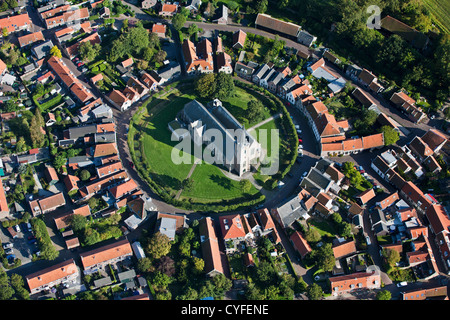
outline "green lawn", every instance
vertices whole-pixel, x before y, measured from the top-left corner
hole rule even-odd
[[[202,164],[197,165],[191,177],[194,182],[191,191],[184,190],[181,194],[182,197],[192,197],[203,202],[207,202],[213,200],[221,199],[225,200],[237,198],[243,195],[238,181],[232,180],[225,176],[224,174],[217,166],[203,162]],[[249,193],[253,195],[259,192],[258,191],[253,185]]]
[[[173,149],[179,141],[171,141],[171,134],[166,124],[175,119],[177,113],[190,101],[196,97],[188,90],[180,91],[176,88],[171,95],[158,98],[154,98],[147,108],[146,112],[139,123],[133,124],[136,131],[135,140],[141,139],[142,147],[142,156],[149,162],[151,178],[163,187],[171,189],[174,194],[180,189],[181,182],[186,178],[194,163],[194,155],[183,152],[184,156],[190,157],[191,163],[187,164],[175,164],[171,159]],[[197,165],[190,178],[195,182],[190,190],[184,190],[181,194],[180,200],[186,198],[191,198],[196,201],[207,202],[216,202],[220,200],[228,200],[243,197],[238,181],[232,180],[225,176],[217,166],[203,163]],[[246,107],[246,101],[254,97],[241,89],[237,89],[237,96],[224,101],[224,105],[237,117],[236,113],[243,112],[242,108]],[[251,195],[257,194],[258,190],[252,186]]]
[[[172,121],[176,115],[190,99],[185,95],[178,97],[168,96],[172,99],[166,101],[166,107],[152,117],[144,117],[141,125],[136,125],[136,130],[142,134],[143,154],[149,163],[152,170],[152,177],[156,178],[164,185],[176,190],[179,188],[179,183],[186,178],[194,161],[191,155],[191,164],[174,164],[171,158],[173,147],[179,143],[175,141],[171,141],[171,136],[167,126],[168,122]]]

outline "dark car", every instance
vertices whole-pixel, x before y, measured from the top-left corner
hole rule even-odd
[[[131,168],[134,168],[134,166],[133,162],[129,161],[129,164]]]
[[[37,238],[33,235],[29,235],[31,236],[28,236],[28,240],[36,239]]]
[[[37,242],[37,239],[32,239],[28,241],[30,242],[28,243],[33,244]]]

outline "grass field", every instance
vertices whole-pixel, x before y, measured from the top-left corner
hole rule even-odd
[[[434,17],[433,22],[443,33],[450,34],[450,1],[436,0],[422,0],[423,5],[427,8]]]
[[[137,132],[136,139],[140,137],[142,146],[142,156],[149,162],[151,177],[163,187],[171,189],[173,195],[180,189],[181,183],[188,175],[194,163],[194,156],[187,153],[182,154],[190,159],[190,163],[175,164],[172,160],[172,151],[179,141],[171,141],[171,134],[166,124],[175,119],[177,113],[190,101],[196,98],[189,90],[180,91],[176,88],[172,93],[155,99],[148,105],[147,109],[140,122],[133,125]],[[229,179],[217,166],[204,163],[197,164],[191,176],[193,183],[192,188],[183,191],[180,196],[180,200],[187,198],[206,203],[234,199],[244,196],[238,181]],[[236,96],[223,101],[224,106],[238,119],[244,117],[247,102],[256,97],[237,87]],[[253,185],[248,194],[254,195],[259,192]],[[267,112],[267,117],[271,115]]]

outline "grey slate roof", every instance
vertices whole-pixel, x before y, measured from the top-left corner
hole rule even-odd
[[[295,221],[298,219],[307,215],[307,211],[302,206],[300,198],[296,195],[276,209],[282,221],[285,226],[289,226]]]
[[[96,133],[97,129],[95,124],[91,124],[91,125],[82,126],[69,128],[68,131],[70,140],[71,139],[77,139],[85,136],[86,135]]]

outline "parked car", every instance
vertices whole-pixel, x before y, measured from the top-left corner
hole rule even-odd
[[[304,178],[308,173],[308,171],[306,171],[302,174],[302,178]]]
[[[370,237],[368,236],[365,237],[365,238],[367,245],[371,245]]]
[[[298,141],[299,143],[303,143],[302,139],[299,138]]]
[[[17,257],[13,254],[9,254],[11,255],[7,255],[6,257],[8,260],[8,261],[12,259],[12,260],[16,258]]]
[[[403,281],[399,283],[398,282],[397,287],[403,287],[407,285],[407,282],[405,281]]]
[[[80,61],[80,62],[77,63],[77,67],[81,67],[84,66],[84,63]]]
[[[28,236],[28,240],[36,239],[37,238],[33,235],[29,235],[31,236]]]
[[[12,254],[14,253],[12,252],[14,252],[12,248],[9,248],[5,250],[5,254],[9,255]]]
[[[9,243],[5,243],[2,245],[3,249],[6,249],[14,247],[13,246],[13,244],[8,242]]]
[[[33,244],[37,242],[37,239],[34,238],[34,239],[29,240],[29,244]]]
[[[20,225],[15,225],[14,228],[16,232],[21,232],[21,230],[19,226]]]
[[[300,129],[300,126],[299,125],[295,125],[295,129],[298,130]],[[292,117],[291,116],[291,118],[292,118]]]

